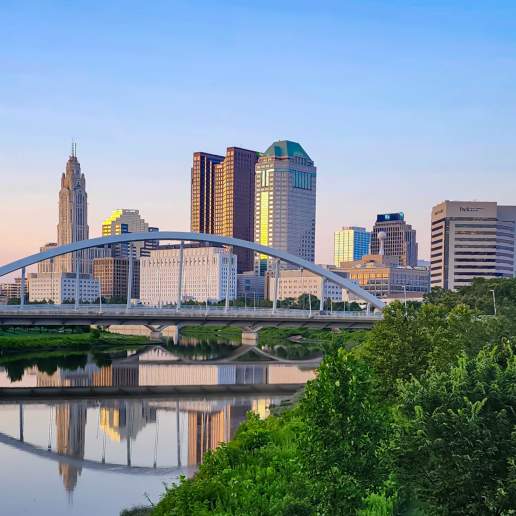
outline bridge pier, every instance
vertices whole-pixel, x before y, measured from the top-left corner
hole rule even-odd
[[[162,342],[163,340],[163,335],[161,330],[157,329],[152,329],[149,338],[151,343],[152,342]]]
[[[261,327],[246,327],[242,329],[242,344],[257,346],[258,342],[259,334]]]

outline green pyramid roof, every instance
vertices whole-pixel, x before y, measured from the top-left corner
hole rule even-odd
[[[268,149],[264,153],[265,156],[281,158],[298,157],[306,159],[312,161],[308,154],[305,151],[299,143],[291,141],[285,140],[277,141],[270,145]]]

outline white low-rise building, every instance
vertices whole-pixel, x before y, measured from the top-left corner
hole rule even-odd
[[[237,291],[237,257],[223,248],[213,247],[191,247],[185,246],[183,252],[182,291],[182,302],[191,300],[201,302],[217,302],[226,298],[226,289],[229,294],[229,299],[235,299]],[[150,256],[140,258],[140,298],[144,305],[159,306],[177,303],[180,259],[180,250],[178,246],[150,251]]]
[[[76,277],[75,273],[36,273],[29,276],[29,302],[52,302],[58,304],[74,301],[76,296]],[[99,282],[88,274],[79,274],[79,299],[81,303],[92,303],[99,299],[100,293]]]

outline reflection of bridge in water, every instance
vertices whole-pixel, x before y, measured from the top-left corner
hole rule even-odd
[[[123,400],[96,402],[81,400],[43,404],[32,402],[6,403],[0,404],[0,443],[41,458],[56,461],[66,491],[73,492],[83,468],[123,474],[152,475],[167,477],[193,473],[207,451],[232,438],[234,432],[249,410],[253,410],[263,417],[267,416],[269,403],[280,400],[273,398],[256,398],[252,399],[226,399],[197,401],[159,400]],[[41,419],[41,409],[48,410],[48,442],[27,442],[26,435],[31,429],[27,426],[37,412]],[[139,451],[147,449],[152,465],[135,464],[133,458],[135,445]],[[13,435],[13,417],[9,418],[8,408],[17,408],[17,435]],[[125,463],[108,460],[109,454],[120,459],[122,448],[125,456]],[[152,432],[141,433],[149,424]],[[88,442],[90,458],[85,454]],[[3,429],[7,425],[11,427],[10,433]],[[160,462],[160,453],[165,456]]]
[[[269,404],[279,402],[312,377],[317,360],[296,362],[279,360],[253,347],[241,347],[225,358],[200,362],[178,356],[159,345],[112,361],[110,365],[99,367],[90,358],[86,365],[75,370],[59,369],[53,374],[38,371],[36,367],[28,368],[20,381],[0,390],[0,432],[0,443],[26,453],[58,462],[60,475],[67,491],[73,492],[83,468],[117,473],[158,475],[165,476],[192,473],[207,451],[232,438],[234,432],[249,410],[253,410],[263,417],[267,416]],[[190,390],[182,399],[169,396],[154,398],[145,390],[166,387]],[[102,397],[102,389],[134,389],[135,397],[126,399],[122,396]],[[208,392],[212,389],[250,389],[246,395],[217,394]],[[60,389],[69,398],[59,401],[43,392]],[[71,399],[70,392],[78,389],[92,390],[90,395]],[[41,429],[41,410],[48,411],[48,428]],[[8,385],[7,373],[0,368],[0,385]],[[37,400],[39,395],[46,396],[47,401]],[[268,388],[268,393],[259,393],[264,388]],[[251,361],[260,357],[262,362]]]

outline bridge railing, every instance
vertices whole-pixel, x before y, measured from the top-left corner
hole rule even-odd
[[[382,319],[382,314],[363,311],[346,311],[316,310],[277,308],[276,309],[256,307],[237,307],[211,306],[207,307],[200,305],[183,306],[178,309],[174,307],[155,307],[138,305],[128,308],[124,305],[105,305],[101,306],[89,304],[76,307],[74,305],[31,304],[22,306],[16,305],[6,305],[0,306],[0,315],[20,314],[24,313],[36,315],[45,315],[52,316],[77,314],[78,315],[88,315],[125,316],[130,315],[136,317],[142,316],[157,315],[173,318],[178,317],[187,317],[198,318],[199,316],[234,317],[238,318],[242,317],[251,318],[255,317],[286,318],[365,318]]]

